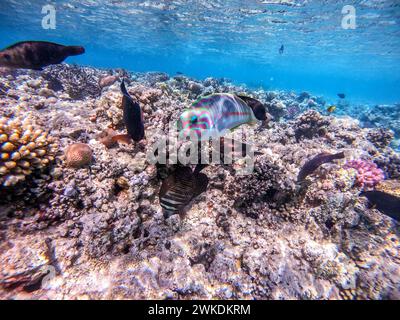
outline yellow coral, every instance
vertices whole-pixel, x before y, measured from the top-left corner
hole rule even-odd
[[[48,136],[48,133],[36,127],[28,120],[13,119],[5,117],[0,117],[0,186],[7,187],[13,186],[22,181],[35,170],[39,170],[44,168],[54,159],[57,147],[53,139]]]
[[[342,168],[335,172],[335,182],[337,186],[338,187],[343,191],[347,191],[351,189],[353,187],[356,180],[357,175],[357,171],[356,170],[351,168],[347,169]]]

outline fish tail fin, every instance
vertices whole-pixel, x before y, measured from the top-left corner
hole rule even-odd
[[[195,176],[196,178],[195,183],[195,187],[193,191],[193,198],[197,197],[198,196],[207,190],[207,188],[209,181],[208,177],[203,173],[199,173]]]
[[[163,208],[163,215],[164,219],[167,219],[172,216],[179,213],[179,211],[171,210]]]
[[[120,135],[116,135],[111,138],[112,141],[114,142],[118,142],[126,144],[130,144],[132,142],[132,138],[128,135],[126,134],[122,134]]]
[[[124,96],[130,96],[127,90],[125,85],[125,81],[123,80],[122,80],[120,88],[121,88],[121,91]]]

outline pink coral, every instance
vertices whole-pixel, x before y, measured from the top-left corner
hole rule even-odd
[[[354,168],[357,172],[357,183],[364,188],[372,188],[380,182],[385,179],[384,172],[379,168],[377,166],[374,162],[369,161],[360,159],[356,160],[351,160],[346,163],[345,168]]]

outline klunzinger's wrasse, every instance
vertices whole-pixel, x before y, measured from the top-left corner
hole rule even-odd
[[[257,101],[258,103],[247,104],[241,97],[232,94],[224,93],[218,93],[204,97],[193,103],[192,108],[187,110],[182,113],[178,121],[179,138],[183,139],[195,137],[200,140],[206,140],[210,138],[214,138],[224,136],[225,132],[231,130],[244,124],[256,124],[259,120],[264,121],[267,119],[265,106],[260,102],[251,98],[252,101]]]

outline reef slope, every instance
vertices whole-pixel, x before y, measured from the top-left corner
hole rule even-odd
[[[384,173],[387,179],[400,179],[400,156],[389,145],[393,136],[386,130],[362,128],[357,120],[347,117],[334,117],[318,113],[325,108],[323,99],[303,93],[264,91],[235,86],[225,79],[210,78],[200,81],[181,75],[173,77],[160,73],[129,74],[122,70],[101,70],[64,65],[44,69],[43,73],[26,71],[0,75],[0,116],[4,119],[28,119],[37,127],[47,132],[58,148],[54,161],[40,171],[35,171],[11,189],[3,187],[0,204],[0,298],[79,299],[381,299],[400,299],[399,227],[396,222],[368,205],[366,198],[359,195],[363,186],[356,170],[345,166],[346,161],[359,160],[374,162]],[[230,166],[212,165],[203,170],[211,178],[208,190],[192,202],[184,216],[175,215],[165,220],[157,196],[161,184],[155,166],[146,163],[146,150],[195,98],[214,92],[241,92],[262,100],[275,119],[268,127],[255,132],[254,140],[261,155],[256,156],[254,174],[239,178]],[[140,103],[143,109],[146,129],[146,141],[133,145],[118,145],[108,149],[96,137],[108,127],[124,133],[119,82],[104,77],[126,77],[128,90]],[[309,178],[309,189],[300,194],[296,185],[297,174],[306,161],[319,153],[345,151],[346,159],[323,165]],[[79,168],[67,167],[63,150],[73,143],[86,143],[94,153],[92,162]],[[99,83],[112,84],[102,88]]]

